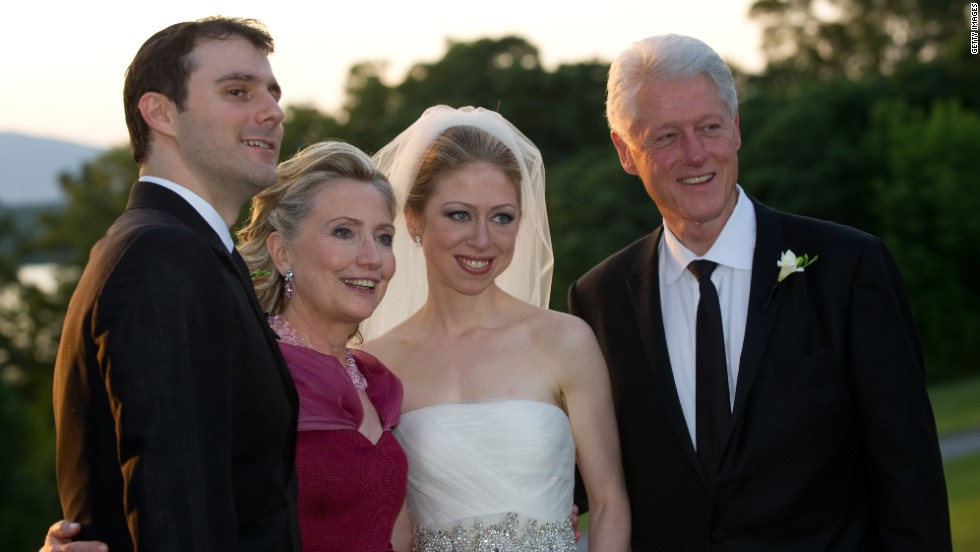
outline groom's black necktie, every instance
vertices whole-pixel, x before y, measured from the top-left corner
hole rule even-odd
[[[727,366],[720,305],[716,288],[709,277],[718,265],[713,261],[700,260],[691,262],[688,268],[699,280],[700,298],[697,309],[696,330],[696,444],[698,456],[708,480],[713,483],[720,459],[724,438],[727,433],[731,417]]]

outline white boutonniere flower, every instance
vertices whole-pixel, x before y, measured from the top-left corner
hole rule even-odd
[[[792,250],[786,250],[776,262],[780,270],[776,282],[771,287],[763,309],[764,312],[773,301],[778,301],[781,295],[781,284],[789,275],[799,272],[804,272],[804,269],[818,260],[818,255],[810,258],[808,254],[799,257],[794,254]]]
[[[790,275],[797,272],[803,272],[805,268],[818,260],[819,256],[815,256],[811,259],[806,253],[802,257],[797,257],[792,250],[787,250],[781,254],[781,258],[776,262],[780,270],[777,279],[777,283],[782,281]]]

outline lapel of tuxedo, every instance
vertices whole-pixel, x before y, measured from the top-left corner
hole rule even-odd
[[[177,194],[166,188],[149,182],[137,182],[132,188],[127,209],[147,208],[162,211],[176,218],[196,233],[215,250],[216,255],[226,263],[230,271],[234,273],[244,289],[256,318],[260,321],[284,383],[288,397],[293,407],[295,418],[298,407],[298,396],[290,374],[278,348],[278,339],[266,322],[266,316],[259,305],[247,267],[237,251],[228,252],[225,245],[215,231],[193,207]]]
[[[662,234],[662,226],[651,234],[630,273],[627,284],[640,336],[658,393],[659,402],[664,406],[670,422],[692,463],[700,467],[681,407],[670,361],[664,328],[660,293],[658,247]]]
[[[776,263],[785,247],[784,237],[777,213],[753,199],[756,215],[756,241],[753,257],[751,284],[745,333],[739,367],[739,372],[733,409],[732,427],[734,427],[750,392],[772,332],[780,307],[779,295],[770,298],[770,294],[777,280],[779,269]]]
[[[299,398],[290,372],[279,350],[278,337],[267,323],[267,316],[259,304],[247,265],[236,248],[228,256],[231,260],[236,274],[241,284],[245,287],[246,295],[249,299],[253,311],[260,322],[267,342],[272,350],[288,398],[293,408],[293,424],[294,429],[297,421]],[[289,456],[290,466],[293,459],[293,447],[287,447]]]
[[[237,249],[233,249],[229,256],[231,258],[235,273],[239,281],[245,289],[252,309],[257,318],[264,321],[266,319],[266,315],[262,310],[258,302],[247,266]],[[263,327],[268,326],[264,322]],[[270,330],[267,334],[272,335]]]
[[[149,208],[165,212],[175,217],[192,230],[214,249],[216,254],[227,266],[245,290],[253,311],[260,320],[264,320],[265,316],[258,303],[246,264],[235,249],[229,252],[214,230],[194,208],[176,193],[164,187],[145,182],[136,182],[131,193],[128,208]]]
[[[178,194],[160,185],[140,181],[133,186],[130,195],[127,209],[151,209],[166,213],[177,219],[190,229],[212,248],[219,252],[227,252],[224,244],[214,230],[200,214],[186,201]]]

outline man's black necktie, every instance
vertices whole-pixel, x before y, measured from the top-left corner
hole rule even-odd
[[[698,456],[709,482],[714,480],[731,417],[727,366],[720,305],[717,290],[709,277],[718,265],[713,261],[700,260],[691,262],[688,268],[699,280],[700,298],[697,309],[696,330],[696,444]]]

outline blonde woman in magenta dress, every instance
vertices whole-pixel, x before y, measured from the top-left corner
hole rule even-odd
[[[300,396],[296,459],[300,532],[303,552],[390,552],[393,525],[404,500],[407,465],[405,456],[390,429],[399,421],[403,386],[377,358],[348,346],[359,325],[378,305],[395,270],[393,213],[396,205],[390,185],[364,152],[343,142],[321,142],[307,147],[279,166],[277,183],[254,197],[250,221],[239,233],[240,249],[252,272],[259,302],[279,340],[279,345]]]

